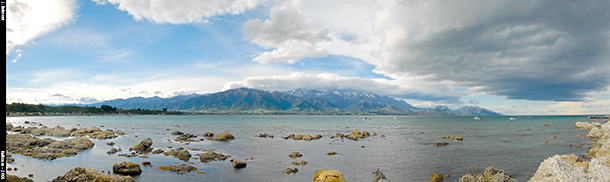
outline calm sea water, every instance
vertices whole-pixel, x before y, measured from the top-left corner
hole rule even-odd
[[[426,181],[431,179],[431,174],[438,173],[451,176],[445,177],[445,181],[455,181],[467,173],[481,173],[489,166],[504,170],[520,181],[527,181],[535,172],[542,161],[556,154],[581,154],[587,152],[588,144],[579,149],[575,146],[590,140],[573,137],[578,134],[584,136],[588,130],[567,129],[579,121],[592,121],[585,116],[547,116],[517,117],[516,121],[507,116],[485,117],[482,121],[468,117],[400,116],[399,120],[392,116],[137,116],[93,117],[80,116],[56,117],[7,117],[6,122],[14,125],[33,126],[24,124],[25,120],[42,124],[49,127],[61,126],[67,128],[87,128],[91,126],[123,131],[129,134],[114,139],[100,140],[92,139],[96,146],[75,156],[46,161],[15,155],[16,162],[7,166],[19,169],[7,173],[23,177],[34,173],[34,181],[49,181],[76,167],[94,168],[100,171],[112,171],[112,164],[127,161],[138,163],[151,160],[153,167],[142,167],[144,173],[134,178],[139,181],[312,181],[314,172],[322,168],[334,169],[342,172],[347,181],[372,181],[372,171],[378,167],[391,181]],[[190,149],[193,157],[203,152],[197,150],[212,150],[229,155],[238,160],[248,159],[246,168],[235,170],[229,160],[204,163],[192,159],[187,162],[161,154],[148,154],[148,158],[117,156],[145,138],[152,138],[154,147],[169,151],[169,147]],[[170,133],[176,130],[197,135],[196,141],[206,132],[230,131],[236,139],[228,142],[206,141],[187,144],[170,141],[177,137]],[[180,174],[155,170],[159,165],[184,164],[196,167],[205,174],[190,173]],[[328,138],[337,133],[350,133],[354,129],[365,130],[379,135],[357,141]],[[290,134],[321,134],[323,139],[307,141],[285,140],[281,138]],[[464,141],[452,141],[436,138],[445,135],[460,135],[464,137]],[[105,154],[113,147],[105,144],[112,141],[124,151],[111,155]],[[288,167],[300,169],[297,174],[284,174],[280,171]],[[264,138],[254,137],[260,133],[274,134],[276,138]],[[293,159],[287,156],[292,152],[300,152],[304,157]],[[308,161],[306,166],[292,166],[291,162]],[[449,142],[447,146],[432,146],[437,142]],[[340,155],[328,156],[327,152],[336,152]],[[557,135],[557,139],[550,138]]]

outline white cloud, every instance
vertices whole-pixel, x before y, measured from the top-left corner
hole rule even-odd
[[[114,5],[117,5],[119,10],[125,11],[132,15],[135,20],[140,21],[144,19],[159,24],[165,23],[176,24],[201,23],[208,22],[208,18],[228,14],[233,15],[240,14],[267,2],[267,0],[216,0],[212,1],[190,0],[173,1],[155,0],[92,0],[92,1],[102,5],[108,2]]]
[[[21,54],[22,50],[18,49],[14,52],[18,54],[13,60],[11,60],[12,63],[16,63],[20,58],[21,60],[22,52]]]
[[[396,80],[378,79],[371,79],[356,77],[347,77],[329,73],[322,73],[317,75],[297,72],[288,75],[249,77],[237,82],[232,82],[225,84],[223,90],[242,87],[270,90],[286,91],[298,88],[302,88],[308,90],[335,91],[335,90],[349,92],[370,92],[385,96],[388,96],[400,99],[431,100],[441,103],[455,103],[459,102],[460,94],[457,92],[443,85],[418,81],[414,79],[400,79]]]
[[[273,7],[271,11],[269,19],[262,21],[258,19],[249,20],[244,25],[244,39],[250,39],[252,43],[255,43],[265,48],[274,48],[276,49],[268,52],[259,53],[252,61],[266,64],[276,62],[287,62],[292,64],[306,57],[323,57],[327,55],[328,51],[317,45],[320,42],[332,40],[328,35],[328,29],[322,28],[319,24],[308,19],[307,16],[295,8],[290,6],[285,5],[280,7]]]
[[[27,45],[27,43],[48,33],[74,22],[75,15],[79,8],[75,0],[9,0],[7,3],[7,10],[6,15],[7,19],[6,42],[6,54],[8,55],[13,48],[17,46]]]

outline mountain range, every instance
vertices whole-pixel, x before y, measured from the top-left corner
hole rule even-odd
[[[98,106],[107,105],[123,109],[146,109],[155,110],[166,109],[176,111],[216,114],[371,114],[394,115],[416,115],[485,116],[502,115],[496,112],[476,106],[465,106],[456,110],[451,110],[445,106],[438,106],[434,108],[417,108],[402,100],[397,100],[393,98],[372,93],[354,93],[335,91],[326,92],[314,90],[297,89],[285,92],[263,90],[247,88],[237,88],[211,94],[200,95],[196,94],[175,96],[168,98],[152,97],[148,98],[136,97],[125,99],[117,99],[91,104],[87,106]]]

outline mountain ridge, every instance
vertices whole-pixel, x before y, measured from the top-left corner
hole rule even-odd
[[[439,106],[429,109],[418,108],[411,105],[404,101],[385,96],[380,96],[373,93],[330,91],[307,90],[303,89],[296,89],[284,92],[263,90],[250,88],[237,88],[215,93],[203,95],[194,94],[188,95],[182,95],[168,98],[152,97],[147,98],[139,97],[134,97],[126,99],[117,99],[91,104],[90,106],[110,105],[118,108],[127,109],[135,109],[137,108],[159,110],[157,109],[167,109],[175,111],[180,111],[204,113],[219,113],[223,114],[240,113],[263,113],[314,114],[381,114],[414,115],[479,116],[502,115],[496,112],[476,106],[465,106],[454,111],[445,106]]]

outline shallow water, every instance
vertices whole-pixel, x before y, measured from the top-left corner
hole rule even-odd
[[[255,116],[231,115],[227,116],[106,116],[6,117],[7,123],[25,126],[35,126],[39,123],[49,127],[61,126],[65,128],[87,128],[93,126],[122,131],[129,134],[114,139],[92,140],[96,145],[91,149],[72,157],[61,158],[51,161],[45,161],[14,154],[15,162],[7,166],[19,169],[7,173],[24,177],[32,173],[34,181],[49,181],[76,167],[87,167],[107,172],[112,170],[112,164],[129,161],[140,164],[144,161],[151,161],[154,167],[142,167],[143,173],[134,178],[138,181],[178,181],[183,180],[206,181],[311,181],[315,171],[323,168],[340,170],[348,181],[372,181],[372,170],[379,168],[391,181],[426,181],[431,179],[430,175],[438,172],[445,176],[445,181],[456,181],[463,175],[469,173],[481,173],[489,166],[504,170],[520,181],[526,181],[535,173],[541,161],[557,154],[581,154],[587,152],[587,144],[580,148],[575,147],[590,140],[573,137],[578,134],[584,136],[588,130],[566,129],[578,121],[592,122],[585,116],[547,116],[521,117],[510,121],[508,116],[486,117],[482,120],[474,120],[470,117],[400,116],[399,120],[391,116],[364,116],[372,120],[362,120],[363,116]],[[235,170],[229,160],[204,163],[194,158],[187,162],[161,154],[147,154],[148,158],[117,156],[145,138],[152,138],[154,147],[169,151],[168,147],[189,149],[193,157],[207,149],[233,156],[230,158],[247,162],[247,168]],[[184,143],[170,141],[178,137],[170,134],[175,130],[198,135],[194,140],[199,140],[204,132],[230,131],[236,139],[228,142],[208,141]],[[159,165],[184,164],[196,167],[205,174],[190,173],[180,174],[155,170]],[[365,130],[379,134],[357,141],[328,138],[337,133],[349,133],[354,129]],[[323,139],[307,141],[285,140],[281,138],[290,134],[321,134]],[[464,141],[452,141],[436,138],[445,135],[460,135],[464,137]],[[113,147],[105,144],[110,141],[115,142],[114,148],[122,148],[121,152],[111,155],[105,154]],[[300,169],[297,174],[284,174],[280,171],[288,167]],[[290,152],[302,152],[303,157],[295,159],[288,157]],[[272,134],[276,138],[264,138],[254,137],[260,133]],[[306,166],[292,166],[291,162],[308,161]],[[448,146],[437,147],[430,144],[448,141]],[[340,155],[328,156],[327,152],[336,152]],[[34,124],[23,124],[27,120]],[[542,145],[543,140],[550,142]],[[53,139],[64,139],[58,136]],[[548,123],[552,126],[542,126]]]

